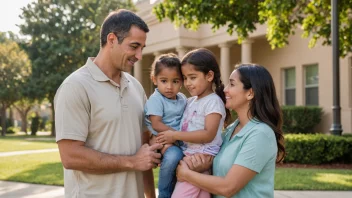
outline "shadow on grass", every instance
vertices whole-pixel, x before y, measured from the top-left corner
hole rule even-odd
[[[275,179],[275,190],[352,190],[352,170],[339,170],[317,169],[304,169],[284,168],[280,168],[276,170]]]
[[[33,169],[28,170],[20,172],[7,178],[6,179],[6,180],[11,181],[23,182],[28,183],[39,184],[54,185],[58,185],[63,186],[63,167],[60,161],[55,163],[51,163],[43,164],[37,166]]]

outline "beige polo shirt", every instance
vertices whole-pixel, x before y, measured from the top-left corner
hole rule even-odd
[[[120,85],[111,80],[88,58],[86,64],[66,78],[57,91],[54,102],[55,106],[56,140],[69,139],[83,141],[87,147],[104,153],[120,155],[134,155],[141,146],[141,134],[144,129],[144,105],[146,101],[145,93],[140,83],[128,73],[122,72]],[[96,198],[100,197],[108,198],[112,197],[117,198],[133,198],[144,197],[143,188],[143,177],[141,172],[135,171],[122,172],[113,174],[95,175],[79,171],[64,169],[64,176],[65,196],[70,198],[74,197],[85,198]]]

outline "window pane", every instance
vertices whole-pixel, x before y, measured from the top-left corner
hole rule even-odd
[[[285,91],[285,105],[293,105],[297,104],[295,102],[296,95],[295,97],[295,91],[297,90],[293,89],[288,89],[286,90]]]
[[[285,69],[285,88],[295,88],[296,86],[295,87],[296,83],[296,77],[295,68],[291,68],[289,69]]]
[[[318,77],[318,65],[310,65],[312,66],[308,66],[305,68],[306,76],[306,85],[318,85],[319,80]]]
[[[306,105],[313,105],[317,106],[319,105],[318,98],[318,87],[308,87],[310,88],[306,88]]]

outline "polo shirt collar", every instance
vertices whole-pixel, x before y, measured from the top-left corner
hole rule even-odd
[[[113,84],[120,87],[117,83],[114,82],[104,74],[98,66],[93,62],[94,58],[90,57],[87,60],[86,64],[85,64],[87,67],[94,80],[102,82],[109,81]],[[129,81],[126,76],[124,72],[121,71],[121,77],[120,81],[121,87],[127,87],[129,82]]]
[[[241,137],[249,131],[256,125],[260,123],[256,118],[252,118],[254,119],[250,119],[246,124],[239,132],[239,133],[236,134],[237,137]],[[238,118],[233,125],[233,127],[232,132],[236,126],[237,126],[239,122]]]
[[[100,69],[93,61],[94,58],[90,57],[89,57],[86,63],[86,65],[88,69],[94,80],[99,81],[108,81],[110,80]]]

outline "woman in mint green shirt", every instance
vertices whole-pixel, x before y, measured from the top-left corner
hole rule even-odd
[[[275,87],[270,73],[262,66],[250,64],[242,64],[237,67],[230,76],[229,83],[224,90],[226,97],[226,108],[236,111],[238,118],[235,122],[228,126],[223,134],[223,143],[220,151],[213,161],[213,175],[206,175],[190,170],[188,166],[190,162],[181,161],[177,171],[177,176],[179,181],[186,181],[202,189],[211,193],[216,197],[257,198],[274,197],[274,184],[275,164],[283,159],[285,153],[285,149],[283,145],[282,124],[282,117],[280,107],[276,95]],[[200,158],[194,157],[189,160],[194,164],[200,163]]]

